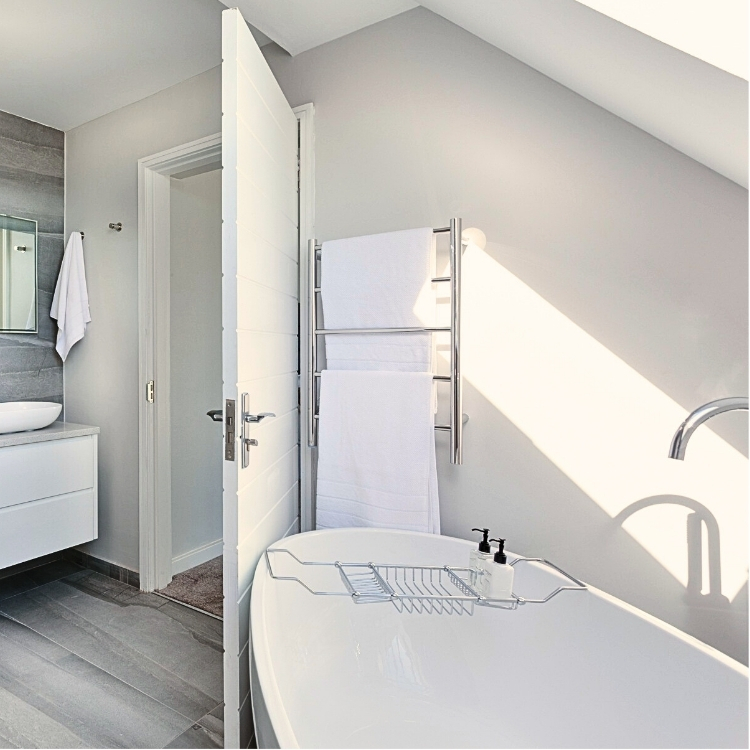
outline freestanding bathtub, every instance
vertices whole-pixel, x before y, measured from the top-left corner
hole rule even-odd
[[[660,621],[596,589],[563,591],[545,604],[526,604],[513,611],[475,607],[473,615],[399,613],[392,603],[354,603],[350,597],[314,596],[294,581],[274,580],[263,557],[255,573],[251,609],[253,706],[259,747],[443,747],[605,748],[614,747],[748,747],[748,684],[746,667]],[[347,529],[302,534],[277,542],[303,560],[467,566],[471,543],[451,538],[397,531]],[[565,581],[555,572],[532,562],[516,565],[515,593],[540,598]],[[274,574],[299,576],[315,589],[344,590],[339,574],[330,568],[302,568],[287,555],[273,555]]]

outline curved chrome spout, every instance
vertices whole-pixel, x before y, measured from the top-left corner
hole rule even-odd
[[[672,440],[669,452],[669,458],[683,461],[687,445],[693,433],[699,426],[712,417],[723,412],[738,410],[748,410],[749,402],[747,397],[730,397],[711,401],[695,409],[682,423],[676,432]]]

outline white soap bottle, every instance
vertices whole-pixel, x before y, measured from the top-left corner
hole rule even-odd
[[[491,539],[499,544],[499,549],[494,555],[493,559],[484,561],[484,572],[482,589],[481,593],[486,599],[513,600],[512,592],[514,575],[514,568],[507,564],[507,557],[504,551],[505,539]]]

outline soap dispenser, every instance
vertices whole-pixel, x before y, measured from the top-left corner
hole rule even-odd
[[[487,599],[513,600],[512,592],[514,575],[514,568],[507,564],[507,557],[504,551],[505,539],[493,539],[489,541],[498,542],[499,548],[493,559],[484,561],[484,571],[482,593]]]
[[[473,549],[470,553],[469,560],[469,567],[477,570],[481,572],[485,561],[491,561],[492,558],[491,549],[488,539],[489,529],[485,528],[481,529],[475,528],[471,530],[483,533],[483,538],[479,543],[477,549]]]

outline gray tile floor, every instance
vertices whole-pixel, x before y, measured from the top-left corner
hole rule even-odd
[[[0,580],[0,748],[216,748],[223,747],[222,623],[216,619],[62,560]]]

